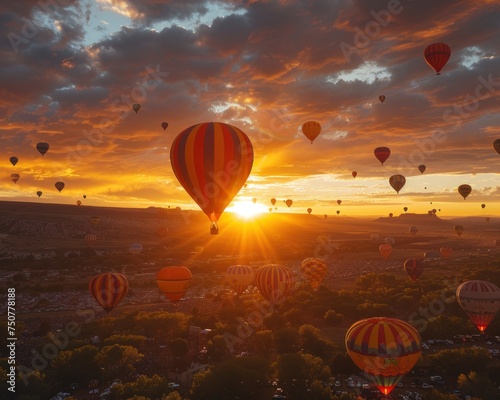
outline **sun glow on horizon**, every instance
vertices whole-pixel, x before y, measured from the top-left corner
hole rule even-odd
[[[234,213],[239,217],[245,219],[251,219],[265,212],[269,212],[267,208],[263,204],[257,203],[254,204],[252,201],[235,201],[226,211]]]

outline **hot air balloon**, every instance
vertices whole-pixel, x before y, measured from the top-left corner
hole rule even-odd
[[[273,208],[271,207],[269,207],[268,211],[269,209],[269,212],[272,212]]]
[[[357,171],[352,171],[352,175],[354,179],[357,175],[358,174]]]
[[[389,217],[392,218],[393,217],[393,213],[389,213]]]
[[[485,204],[481,204],[481,208],[483,209],[487,206]]]
[[[170,158],[173,170],[179,182],[212,222],[211,229],[211,234],[218,234],[217,222],[223,212],[244,184],[250,173],[253,162],[253,147],[247,135],[237,128],[228,124],[216,122],[208,122],[195,125],[186,129],[177,136],[171,146]]]
[[[385,95],[381,95],[380,97],[379,95],[379,99],[382,104],[385,100],[386,96]]]
[[[41,191],[37,191],[36,193],[38,197],[42,197],[40,196],[44,193]]]
[[[271,200],[270,201],[273,206],[276,204],[276,199],[275,198],[271,198]]]
[[[89,219],[90,224],[95,227],[99,225],[100,219],[98,216],[94,216]]]
[[[404,264],[404,268],[405,270],[413,281],[414,283],[421,276],[424,270],[424,263],[422,260],[416,259],[407,259]]]
[[[113,308],[117,306],[118,304],[128,291],[129,285],[128,281],[125,275],[118,273],[103,273],[92,278],[89,283],[89,291],[104,309],[106,312],[110,312]]]
[[[321,126],[318,122],[314,121],[307,121],[309,122],[304,123],[302,127],[302,131],[305,136],[310,140],[312,144],[316,137],[318,136],[321,131]]]
[[[239,297],[246,289],[249,285],[253,283],[254,279],[254,273],[253,269],[249,266],[245,265],[234,265],[228,267],[225,272],[225,278],[227,283],[234,289]]]
[[[10,161],[13,166],[15,166],[17,164],[18,160],[18,158],[14,156],[12,156],[11,158],[10,156]]]
[[[375,234],[371,234],[370,237],[372,241],[377,242],[379,239],[379,234],[373,233]]]
[[[387,259],[390,255],[392,252],[392,247],[390,244],[384,243],[379,246],[379,250],[382,256]]]
[[[164,129],[162,130],[166,130],[167,126],[168,128],[168,123],[166,122],[162,122],[161,127]]]
[[[327,272],[327,268],[326,263],[322,260],[318,258],[307,258],[302,261],[301,265],[300,270],[303,275],[307,280],[314,291],[317,291],[319,286],[323,281],[325,277]]]
[[[256,198],[252,198],[252,202],[255,204],[257,200]]]
[[[137,114],[140,109],[141,109],[141,105],[137,103],[136,103],[132,105],[132,107],[136,114]]]
[[[311,214],[312,210],[312,208],[308,208],[307,210],[308,214]]]
[[[408,207],[404,207],[403,209],[406,213],[408,211]]]
[[[456,225],[453,227],[453,231],[460,237],[464,230],[464,227],[461,225]]]
[[[290,206],[294,203],[293,202],[291,199],[287,199],[285,202],[288,207],[292,207]]]
[[[496,152],[500,154],[500,139],[496,139],[493,143],[493,146]]]
[[[49,144],[45,142],[39,142],[36,146],[37,149],[42,156],[49,150]]]
[[[18,183],[16,182],[20,179],[20,175],[16,173],[14,173],[10,175],[10,177],[14,183]]]
[[[83,198],[83,199],[87,199],[85,198],[87,197],[84,193]]]
[[[278,307],[283,303],[287,296],[293,289],[295,280],[292,271],[286,267],[278,264],[269,264],[259,268],[255,273],[255,284],[262,296],[276,307]]]
[[[413,367],[421,356],[421,339],[417,330],[411,325],[405,321],[393,318],[376,317],[358,321],[351,326],[347,332],[345,341],[348,354],[353,361],[370,379],[384,395],[388,395],[398,383]]]
[[[406,180],[404,176],[402,175],[396,174],[398,175],[394,175],[389,178],[389,182],[393,189],[396,190],[397,194],[403,188],[406,182]]]
[[[60,192],[64,189],[65,185],[63,182],[56,182],[55,185],[56,189]]]
[[[191,281],[192,277],[191,271],[187,268],[182,266],[172,266],[163,268],[157,273],[157,282],[158,286],[168,299],[175,304],[183,297],[187,290]]]
[[[324,214],[324,219],[327,219],[327,214]]]
[[[337,204],[339,205],[343,202],[341,200],[337,200]]]
[[[441,43],[435,43],[430,45],[425,49],[424,54],[425,59],[428,65],[432,67],[436,72],[437,75],[440,75],[440,71],[445,65],[449,59],[451,54],[451,49],[447,44]]]
[[[463,184],[458,187],[458,192],[463,196],[464,200],[466,199],[469,194],[470,194],[472,189],[470,185],[464,184]]]
[[[94,246],[97,240],[97,236],[94,234],[87,234],[84,239],[88,247],[93,246]]]
[[[389,236],[385,238],[384,241],[387,244],[394,245],[395,243],[395,239],[393,237]]]
[[[452,253],[452,249],[448,247],[441,247],[440,250],[441,257],[446,258],[450,257]]]
[[[418,228],[416,226],[412,226],[409,228],[409,232],[414,236],[418,233]]]
[[[79,200],[77,200],[76,204],[78,205],[76,206],[81,206],[82,202]]]
[[[426,168],[426,166],[422,164],[418,166],[418,170],[423,174],[425,172]]]
[[[387,147],[377,147],[374,151],[375,156],[381,163],[382,165],[388,159],[391,153],[389,148]]]
[[[457,301],[461,307],[480,331],[482,334],[494,318],[500,307],[500,289],[492,283],[480,280],[473,280],[462,283],[457,289],[456,292]]]
[[[141,253],[143,249],[143,248],[142,244],[138,243],[132,243],[129,247],[128,252],[133,255],[137,255]]]
[[[340,214],[340,210],[337,210],[336,213],[338,216]]]

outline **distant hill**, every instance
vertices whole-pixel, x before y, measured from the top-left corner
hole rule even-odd
[[[413,225],[419,226],[424,225],[445,226],[454,224],[454,221],[448,220],[444,220],[440,218],[435,214],[427,214],[405,213],[398,216],[388,217],[382,217],[378,218],[373,222],[378,222],[398,224]]]

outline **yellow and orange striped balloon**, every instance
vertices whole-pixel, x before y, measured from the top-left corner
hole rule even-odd
[[[318,258],[307,258],[302,261],[300,271],[308,281],[312,289],[316,291],[325,278],[327,272],[327,268],[326,263],[322,260]]]
[[[232,265],[227,268],[225,273],[225,277],[226,281],[235,291],[237,295],[241,295],[246,289],[249,285],[253,283],[254,279],[254,271],[250,266],[246,265]]]
[[[110,312],[113,308],[117,306],[118,304],[128,291],[129,285],[128,281],[125,275],[118,273],[103,273],[92,278],[89,283],[89,291],[104,309],[106,312]]]
[[[173,266],[162,268],[157,274],[157,284],[159,288],[165,295],[168,299],[174,303],[178,302],[185,294],[188,288],[192,278],[192,273],[188,268],[181,266]]]
[[[421,353],[421,339],[417,330],[410,324],[400,319],[381,317],[376,317],[358,321],[351,326],[346,335],[345,341],[348,354],[356,365],[367,374],[372,381],[384,395],[388,395],[401,379],[405,375],[411,370],[420,357]]]

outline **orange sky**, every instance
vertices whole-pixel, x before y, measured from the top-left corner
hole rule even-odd
[[[499,95],[500,91],[499,27],[500,11],[496,2],[448,1],[438,2],[382,1],[228,1],[221,3],[195,0],[161,3],[151,0],[136,2],[121,0],[66,1],[50,12],[27,0],[0,4],[2,43],[0,47],[0,100],[1,168],[0,197],[9,200],[54,202],[133,207],[166,206],[198,208],[176,181],[169,160],[170,145],[177,134],[191,125],[209,120],[231,123],[246,132],[254,145],[255,161],[247,185],[234,200],[249,203],[254,196],[264,211],[270,206],[269,199],[275,197],[284,213],[284,199],[293,198],[295,205],[285,211],[304,212],[310,206],[315,214],[368,215],[400,214],[404,205],[421,214],[435,207],[441,216],[463,215],[500,216],[500,157],[491,144],[500,137]],[[427,44],[447,42],[453,53],[438,77],[422,57]],[[312,146],[300,131],[303,122],[317,120],[323,130]],[[388,178],[403,173],[408,182],[398,195],[389,185]],[[376,146],[390,146],[391,156],[382,166],[372,152]],[[465,202],[457,192],[458,185],[468,183],[474,189]],[[50,150],[42,157],[34,146],[42,141],[50,143]],[[60,194],[53,186],[59,179],[67,185]],[[9,179],[12,172],[21,175],[17,185]],[[133,102],[143,105],[137,114],[130,109]],[[20,158],[15,167],[9,161],[11,155]],[[423,175],[417,169],[419,163],[428,166]],[[377,99],[382,93],[387,97],[383,104]],[[165,120],[169,125],[165,132],[160,125]],[[44,193],[40,199],[35,194],[39,189]]]

